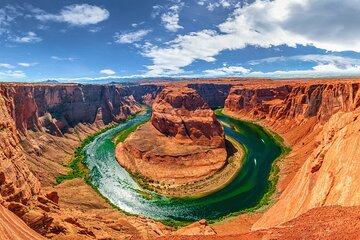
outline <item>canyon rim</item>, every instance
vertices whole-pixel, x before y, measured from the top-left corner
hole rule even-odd
[[[133,240],[298,239],[359,239],[360,225],[360,84],[359,5],[356,0],[309,1],[289,0],[197,0],[75,1],[1,0],[0,5],[0,240],[36,240],[41,239],[64,240]]]

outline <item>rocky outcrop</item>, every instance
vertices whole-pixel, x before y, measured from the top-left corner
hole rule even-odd
[[[0,206],[0,238],[3,240],[20,240],[18,239],[25,240],[44,240],[45,238],[43,237],[28,226],[14,214],[1,205]]]
[[[154,100],[159,93],[161,92],[164,87],[165,86],[154,84],[139,84],[141,85],[137,85],[128,87],[128,88],[130,92],[134,97],[135,100],[140,103],[146,104],[150,106],[152,105]]]
[[[189,84],[188,87],[191,88],[195,89],[200,96],[206,101],[209,107],[213,109],[218,108],[223,108],[226,100],[229,94],[230,90],[233,85],[231,84],[220,84],[204,83],[201,83],[197,84]]]
[[[201,235],[202,236],[215,235],[216,233],[209,225],[208,227],[207,221],[203,219],[204,220],[201,220],[192,224],[180,229],[173,233],[173,235],[182,236],[197,236]]]
[[[265,119],[273,121],[284,120],[294,120],[299,124],[305,119],[315,117],[322,123],[326,122],[334,113],[341,111],[352,111],[360,105],[360,100],[359,83],[346,82],[328,83],[324,82],[322,83],[306,83],[274,84],[266,87],[258,86],[236,86],[232,88],[225,104],[225,109],[239,113],[243,113],[248,117],[258,119]]]
[[[25,204],[31,200],[32,196],[38,194],[40,190],[40,185],[38,181],[25,165],[25,157],[20,146],[18,138],[16,134],[16,127],[10,115],[9,111],[11,102],[6,98],[0,95],[0,194],[2,199],[7,202],[17,201]]]
[[[253,119],[262,119],[263,124],[281,133],[293,148],[292,154],[285,159],[281,179],[287,174],[288,169],[292,168],[295,173],[288,177],[286,185],[282,185],[281,191],[283,191],[275,205],[268,210],[260,220],[254,224],[253,229],[267,228],[276,226],[295,218],[311,209],[329,205],[355,206],[360,204],[358,194],[359,179],[357,174],[360,170],[356,164],[358,157],[355,149],[360,146],[359,131],[360,122],[358,121],[360,101],[360,82],[354,81],[316,81],[303,83],[295,82],[275,83],[264,86],[237,86],[232,88],[225,105],[225,109],[242,117]]]
[[[47,202],[42,202],[45,198],[41,196],[40,185],[38,180],[29,169],[26,163],[26,158],[20,145],[14,120],[11,116],[12,99],[8,98],[4,95],[0,94],[0,204],[6,207],[24,220],[26,224],[30,226],[37,231],[41,233],[46,232],[47,228],[51,223],[52,219],[46,212],[50,212],[50,208]],[[2,211],[4,218],[11,217],[6,211]],[[19,234],[25,234],[24,237],[29,237],[27,233],[28,231],[24,229],[25,232],[20,231]],[[21,220],[13,220],[17,221]]]
[[[130,115],[140,110],[140,106],[135,100],[128,89],[124,87],[112,85],[105,86],[95,85],[10,85],[0,85],[1,94],[7,97],[10,102],[11,115],[15,121],[17,129],[21,135],[27,135],[27,130],[38,131],[45,131],[55,135],[62,135],[80,123],[87,123],[91,124],[97,121],[101,121],[105,124],[112,122],[118,122],[125,119]]]
[[[143,125],[124,142],[118,145],[116,149],[116,155],[120,164],[132,172],[140,174],[150,179],[164,183],[173,184],[183,184],[201,179],[214,173],[224,166],[227,156],[225,145],[224,132],[222,126],[216,119],[214,113],[210,110],[205,102],[194,90],[187,88],[180,88],[170,87],[164,89],[157,97],[153,106],[153,111],[150,122]]]
[[[318,146],[307,159],[280,197],[278,202],[269,210],[265,214],[253,227],[255,229],[276,226],[288,221],[313,208],[335,205],[348,206],[356,206],[360,205],[360,179],[359,174],[360,170],[358,149],[360,145],[360,108],[354,111],[346,113],[340,112],[332,116],[328,122],[324,125],[323,129],[315,141],[318,142]],[[279,216],[278,212],[282,212]]]
[[[156,99],[152,109],[151,124],[161,133],[168,137],[174,138],[177,141],[191,141],[192,144],[207,146],[211,146],[216,148],[225,146],[224,133],[222,126],[217,120],[212,110],[210,110],[207,104],[197,92],[188,88],[167,87],[161,92]]]

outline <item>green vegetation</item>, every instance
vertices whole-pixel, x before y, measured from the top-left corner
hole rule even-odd
[[[126,215],[131,216],[135,216],[135,214],[131,214],[122,210],[117,206],[112,203],[109,199],[102,195],[96,186],[92,182],[89,175],[89,170],[86,166],[85,161],[84,148],[90,143],[98,136],[103,133],[122,124],[123,124],[141,114],[144,114],[148,110],[139,112],[134,115],[130,116],[125,120],[121,121],[117,124],[113,124],[90,136],[81,141],[81,145],[75,150],[73,160],[69,161],[71,162],[65,166],[71,169],[71,170],[67,175],[63,175],[56,177],[56,181],[55,181],[54,185],[58,185],[63,182],[67,180],[71,180],[77,178],[83,179],[89,186],[93,188],[95,192],[101,196],[111,207],[122,212]],[[127,131],[129,135],[132,131],[128,132],[126,128],[123,132]],[[136,124],[137,128],[140,124]],[[128,128],[132,130],[132,127]]]
[[[82,141],[80,146],[75,150],[73,159],[70,163],[65,166],[71,169],[71,170],[67,175],[63,175],[56,177],[55,185],[57,185],[67,180],[71,180],[76,178],[80,178],[85,179],[88,177],[89,171],[85,165],[83,163],[84,159],[84,155],[83,152],[85,147],[90,143],[98,136],[108,130],[117,126],[122,123],[112,125],[90,136],[89,136]]]
[[[84,165],[84,148],[90,143],[98,136],[101,134],[126,122],[133,119],[140,114],[144,114],[144,111],[140,111],[142,112],[139,112],[134,115],[130,116],[125,120],[121,121],[117,124],[113,124],[90,136],[89,136],[83,140],[82,141],[80,146],[75,150],[73,159],[65,166],[67,167],[71,169],[71,170],[67,175],[63,175],[56,177],[56,181],[55,181],[54,185],[58,185],[63,182],[67,180],[71,180],[76,178],[80,178],[84,179],[87,183],[91,185],[91,182],[89,178],[89,172],[88,168]],[[137,124],[135,129],[129,132],[128,130],[133,128],[134,126],[124,130],[124,131],[121,132],[128,132],[128,135],[129,134],[137,128],[140,124]]]
[[[114,141],[115,145],[116,145],[122,142],[133,132],[141,125],[142,125],[148,121],[148,119],[145,120],[140,122],[120,132],[114,139]]]
[[[242,214],[251,213],[256,211],[267,207],[271,205],[273,195],[276,191],[276,187],[279,179],[279,175],[280,169],[277,162],[291,152],[292,148],[286,144],[284,140],[280,135],[275,132],[260,125],[256,124],[257,128],[258,127],[271,137],[281,148],[281,154],[273,161],[271,170],[269,175],[268,184],[268,189],[256,206],[249,208],[236,212],[234,212],[222,217],[208,221],[209,224],[215,223],[223,220],[227,218],[237,216]],[[217,109],[214,111],[216,115],[220,115],[227,116],[222,113],[222,109]],[[245,123],[253,125],[253,122],[238,119]]]

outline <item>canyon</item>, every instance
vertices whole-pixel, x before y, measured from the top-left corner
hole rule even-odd
[[[336,233],[352,239],[359,228],[358,214],[359,210],[359,173],[358,155],[360,124],[360,79],[273,80],[257,79],[218,79],[214,80],[152,83],[140,83],[133,86],[62,84],[0,84],[0,231],[4,239],[16,239],[17,235],[24,239],[40,239],[39,233],[45,238],[68,239],[148,239],[152,238],[169,239],[189,239],[189,235],[198,235],[192,239],[252,239],[271,238],[282,239],[307,237],[311,238],[322,237],[332,238]],[[54,186],[55,178],[68,172],[66,165],[71,159],[75,150],[86,137],[112,124],[120,122],[142,110],[142,104],[153,105],[154,113],[151,122],[139,127],[176,138],[180,142],[195,142],[199,145],[209,143],[207,139],[193,137],[199,131],[206,131],[216,125],[214,117],[208,108],[224,107],[223,112],[232,116],[253,121],[281,135],[287,144],[292,147],[292,152],[277,162],[280,169],[277,190],[272,203],[269,207],[251,214],[240,215],[210,226],[204,220],[179,230],[140,216],[128,216],[115,209],[82,179],[73,179]],[[195,124],[188,134],[173,109],[168,106],[167,97],[180,100],[172,103],[187,104],[183,111],[207,112],[206,118],[200,114],[199,118],[210,124],[203,130]],[[223,133],[215,126],[217,134],[209,137],[215,148],[223,147]],[[163,91],[175,86],[189,92],[193,101],[183,101],[182,92],[176,91],[164,95]],[[163,125],[168,122],[178,123],[167,129],[177,129],[173,132],[163,132]],[[164,106],[156,103],[161,101],[167,102]],[[137,139],[136,135],[131,135],[129,139]],[[15,224],[11,225],[7,219],[11,219]],[[199,94],[205,101],[199,101]],[[348,224],[351,220],[352,229]]]
[[[225,137],[223,128],[205,102],[193,89],[189,88],[166,87],[159,94],[154,101],[152,108],[152,113],[150,121],[141,126],[122,143],[119,144],[116,149],[116,156],[120,164],[131,172],[145,177],[160,184],[182,185],[203,179],[215,173],[225,165],[227,158],[227,152],[225,146]]]

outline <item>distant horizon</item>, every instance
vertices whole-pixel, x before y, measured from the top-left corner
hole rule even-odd
[[[360,76],[360,44],[357,40],[360,34],[358,24],[360,17],[356,0],[331,0],[327,1],[311,0],[304,1],[294,0],[276,0],[272,1],[258,0],[138,0],[108,1],[104,0],[79,2],[74,0],[51,2],[36,0],[3,0],[0,4],[0,82],[37,82],[52,79],[62,82],[93,82],[129,79],[177,78],[207,78],[240,77],[251,78],[255,77],[276,79],[293,78],[353,77]]]

